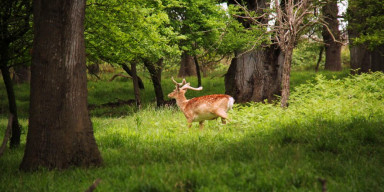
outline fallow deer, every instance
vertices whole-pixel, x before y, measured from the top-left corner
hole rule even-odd
[[[220,117],[223,124],[226,124],[226,120],[228,116],[227,111],[231,109],[234,103],[234,100],[231,96],[223,94],[216,94],[203,96],[194,98],[187,100],[185,96],[187,89],[198,91],[202,90],[202,87],[196,88],[191,87],[189,82],[188,84],[184,78],[182,83],[177,83],[172,76],[172,80],[175,84],[176,88],[167,96],[176,100],[176,103],[187,119],[189,129],[192,125],[192,122],[199,122],[200,129],[203,129],[205,120],[211,120],[216,119]]]

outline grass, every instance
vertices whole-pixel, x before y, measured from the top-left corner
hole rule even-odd
[[[322,72],[320,76],[314,73],[297,71],[292,74],[292,93],[289,108],[284,110],[274,104],[250,103],[246,105],[236,105],[230,113],[231,123],[222,126],[218,121],[207,121],[204,131],[199,131],[197,123],[189,130],[183,114],[175,107],[156,109],[152,102],[154,97],[149,81],[145,80],[146,89],[142,96],[146,104],[143,110],[137,111],[131,107],[105,108],[92,111],[92,119],[96,139],[104,160],[103,167],[86,169],[77,168],[61,171],[42,170],[32,173],[25,173],[18,170],[23,154],[25,142],[25,133],[22,137],[22,146],[15,150],[7,150],[0,160],[0,191],[84,191],[97,177],[102,180],[96,191],[321,191],[321,185],[318,179],[326,179],[328,191],[384,191],[384,113],[383,108],[384,76],[381,72],[356,76],[346,76],[347,72],[336,73]],[[89,82],[89,102],[95,104],[105,103],[115,99],[133,99],[131,81],[119,80],[114,82],[96,81]],[[223,93],[223,78],[205,79],[203,81],[204,92],[189,92],[188,98],[200,94]],[[3,137],[7,119],[4,113],[0,118],[0,138]],[[163,81],[165,94],[171,91],[174,87],[167,76]],[[18,97],[18,103],[22,103],[26,96],[25,90],[17,90],[24,96]],[[26,115],[22,117],[21,124],[27,128]],[[16,89],[28,89],[22,85]],[[197,84],[192,80],[192,86]],[[21,105],[21,110],[27,109]]]

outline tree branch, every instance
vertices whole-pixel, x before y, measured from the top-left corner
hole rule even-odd
[[[101,179],[99,178],[95,180],[91,186],[88,186],[90,187],[86,190],[84,191],[87,192],[93,192],[99,184],[101,181]]]
[[[132,77],[126,75],[120,74],[116,74],[108,81],[113,81],[116,77],[120,76],[121,77],[126,77],[124,78],[132,79]]]

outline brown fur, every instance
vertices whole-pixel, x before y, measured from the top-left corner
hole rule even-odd
[[[220,116],[224,125],[226,122],[227,116],[227,112],[231,106],[228,102],[233,102],[233,97],[231,101],[231,96],[222,94],[216,94],[203,96],[194,98],[187,100],[185,96],[186,89],[182,89],[177,86],[173,92],[168,95],[168,97],[176,99],[177,104],[184,114],[187,119],[189,128],[192,124],[192,122],[198,121],[201,129],[205,126],[203,124],[205,120],[209,120],[216,119]]]

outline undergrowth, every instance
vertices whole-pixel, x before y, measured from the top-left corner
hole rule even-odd
[[[280,108],[278,103],[250,103],[243,105],[237,104],[229,113],[231,122],[224,126],[217,121],[207,121],[204,131],[199,131],[197,123],[188,130],[185,118],[176,107],[155,108],[153,104],[148,104],[143,110],[128,112],[129,108],[104,109],[93,113],[92,120],[96,139],[104,160],[103,167],[86,169],[77,168],[61,171],[40,170],[34,173],[25,173],[17,170],[22,158],[25,141],[25,134],[22,139],[23,146],[15,150],[8,150],[0,159],[0,191],[85,191],[97,177],[102,180],[96,191],[321,191],[322,186],[318,179],[325,179],[328,191],[384,191],[384,104],[383,100],[384,86],[384,75],[380,72],[340,78],[336,76],[318,75],[308,81],[295,85],[291,93],[289,107],[285,109]],[[102,92],[117,86],[104,87],[95,85],[94,90],[90,87],[90,101],[96,103],[109,101],[121,93],[116,92],[106,98],[100,93],[93,92]],[[206,92],[192,94],[208,94],[219,86],[219,80],[210,82],[206,80],[204,85]],[[6,123],[6,118],[0,118],[1,139]],[[26,120],[22,120],[23,126],[27,126]],[[169,92],[173,87],[169,87],[165,88]],[[116,89],[124,89],[124,85]]]

